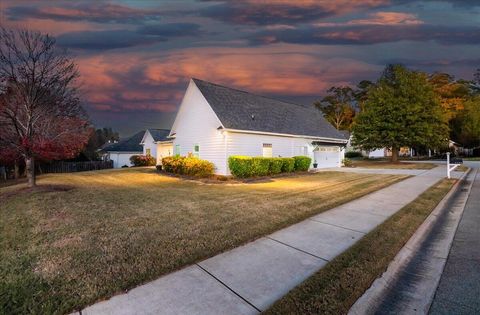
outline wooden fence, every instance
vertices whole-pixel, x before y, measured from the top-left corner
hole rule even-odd
[[[38,165],[38,173],[62,173],[77,172],[97,170],[105,169],[109,169],[113,168],[113,160],[107,161],[96,161],[74,162],[67,162],[61,161]]]

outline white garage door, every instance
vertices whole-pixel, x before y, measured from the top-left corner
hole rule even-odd
[[[314,154],[314,158],[318,165],[317,168],[321,168],[336,167],[341,166],[339,165],[340,157],[340,148],[335,146],[320,146],[315,149]]]

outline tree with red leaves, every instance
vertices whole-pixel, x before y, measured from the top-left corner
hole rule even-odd
[[[35,159],[54,160],[74,157],[80,152],[88,140],[91,130],[86,113],[81,106],[77,82],[79,75],[78,69],[73,60],[55,46],[55,39],[42,33],[21,30],[16,31],[0,29],[0,159],[7,160],[24,159],[29,186],[35,186]]]

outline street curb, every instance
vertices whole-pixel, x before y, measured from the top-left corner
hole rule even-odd
[[[467,189],[461,187],[467,185],[465,179],[474,170],[470,169],[465,172],[420,226],[395,257],[381,277],[377,278],[366,292],[352,306],[348,314],[354,315],[375,313],[386,299],[387,295],[392,293],[401,274],[405,272],[407,268],[429,237],[436,224],[440,224],[451,219],[442,228],[443,235],[432,241],[433,245],[428,248],[430,255],[425,259],[424,266],[428,269],[412,284],[415,292],[408,292],[406,299],[401,301],[401,309],[403,314],[427,314],[432,302],[447,260],[454,237],[463,213],[468,196],[474,182],[469,183]],[[450,205],[458,199],[459,204]]]

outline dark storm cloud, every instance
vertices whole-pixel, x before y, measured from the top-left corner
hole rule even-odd
[[[8,8],[7,13],[10,19],[15,20],[21,20],[30,18],[35,19],[45,19],[61,21],[87,21],[101,23],[129,23],[133,24],[140,23],[151,20],[156,20],[160,19],[160,12],[157,10],[151,10],[139,9],[117,4],[89,1],[76,4],[71,4],[59,6],[42,6],[38,4],[29,6],[15,6]]]
[[[152,44],[156,42],[168,40],[164,37],[156,36],[147,36],[127,30],[115,30],[111,31],[89,31],[71,32],[60,35],[57,39],[60,46],[76,49],[95,50],[105,50],[131,47],[135,46]]]
[[[69,32],[58,36],[58,43],[63,47],[88,50],[105,50],[123,48],[153,44],[159,42],[163,42],[176,37],[200,35],[200,26],[192,23],[168,23],[166,24],[150,25],[141,27],[134,31],[124,29],[124,30],[89,31]]]
[[[235,24],[245,24],[262,25],[291,23],[311,21],[329,16],[334,13],[326,9],[318,8],[313,9],[309,6],[298,6],[287,4],[273,4],[267,5],[246,3],[239,1],[237,2],[230,2],[209,6],[199,11],[200,15]]]
[[[167,37],[190,36],[200,35],[200,25],[191,23],[170,23],[168,24],[164,24],[148,25],[138,28],[137,32],[141,34],[154,35],[158,35]]]
[[[286,43],[305,44],[336,45],[367,45],[381,43],[395,42],[404,40],[419,41],[435,41],[441,44],[447,45],[464,44],[480,44],[480,27],[457,27],[426,25],[362,25],[360,26],[344,26],[326,27],[308,26],[291,29],[273,30],[260,32],[249,37],[250,41],[253,45],[277,43],[282,42]]]
[[[421,0],[423,1],[415,0],[392,0],[392,4],[395,5],[407,4],[412,3],[416,3],[420,4],[425,3],[436,3],[434,2],[441,3],[448,3],[455,7],[480,7],[480,2],[476,0]]]

